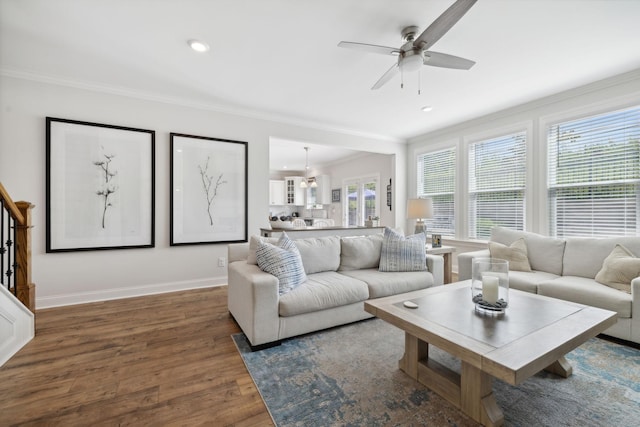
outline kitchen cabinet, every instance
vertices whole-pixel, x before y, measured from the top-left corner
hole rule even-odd
[[[330,176],[326,175],[321,175],[314,177],[317,187],[309,187],[307,190],[307,194],[306,205],[307,209],[321,209],[323,205],[331,203],[331,187]]]
[[[316,204],[323,204],[323,205],[332,203],[331,196],[331,179],[329,175],[320,175],[316,177],[316,181],[318,185],[316,192]]]
[[[285,205],[285,180],[269,180],[269,204],[272,206],[281,206]]]
[[[304,198],[305,194],[305,189],[300,187],[301,182],[306,179],[303,177],[285,177],[285,204],[287,205],[304,206],[305,202]]]

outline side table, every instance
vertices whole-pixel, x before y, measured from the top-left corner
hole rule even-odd
[[[452,283],[452,255],[456,250],[456,248],[452,246],[446,246],[444,245],[440,247],[434,248],[429,244],[427,244],[426,249],[427,254],[434,255],[442,255],[444,260],[444,284]]]

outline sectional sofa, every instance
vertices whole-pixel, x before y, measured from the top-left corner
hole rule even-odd
[[[444,265],[442,256],[424,255],[422,263],[427,262],[424,271],[380,271],[379,267],[384,237],[380,235],[345,237],[333,236],[292,240],[299,251],[307,281],[289,292],[280,295],[279,278],[259,268],[256,246],[266,243],[274,244],[277,239],[252,236],[249,243],[229,244],[228,249],[228,309],[247,337],[254,349],[276,344],[283,339],[372,317],[363,309],[363,302],[371,298],[377,298],[443,284]]]
[[[473,258],[493,256],[499,258],[514,257],[512,263],[525,265],[518,270],[527,270],[527,264],[531,271],[509,271],[509,284],[511,288],[610,310],[618,313],[618,320],[616,324],[605,331],[604,334],[630,341],[640,344],[640,276],[640,260],[636,258],[640,253],[640,237],[600,238],[552,238],[533,233],[518,231],[496,226],[492,231],[488,249],[458,254],[458,268],[459,280],[471,279]],[[524,258],[522,253],[524,247]]]

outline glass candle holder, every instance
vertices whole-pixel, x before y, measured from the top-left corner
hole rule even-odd
[[[502,259],[492,258],[478,258],[473,260],[472,269],[472,301],[474,302],[476,311],[486,314],[503,314],[508,305],[509,277],[509,270],[508,261]]]

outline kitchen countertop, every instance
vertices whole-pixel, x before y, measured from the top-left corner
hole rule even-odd
[[[267,237],[276,236],[283,232],[298,237],[317,237],[338,235],[339,236],[355,236],[362,235],[381,234],[384,230],[385,227],[381,226],[375,227],[351,226],[330,226],[319,228],[314,227],[298,228],[260,228],[260,236]]]

